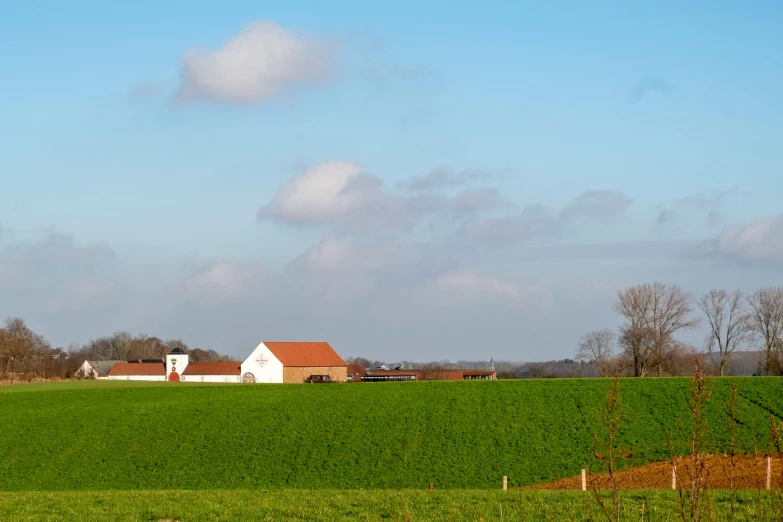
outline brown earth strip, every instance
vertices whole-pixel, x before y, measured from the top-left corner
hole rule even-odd
[[[705,456],[705,465],[706,487],[710,489],[730,489],[730,476],[734,475],[734,487],[738,489],[766,488],[766,457],[740,456],[735,458],[735,465],[733,470],[730,457],[721,455]],[[671,462],[657,462],[615,473],[619,489],[671,489]],[[581,476],[574,476],[549,483],[530,486],[520,489],[547,490],[581,490]],[[690,483],[690,460],[686,457],[675,459],[678,488]],[[776,488],[783,488],[783,460],[773,457],[771,464],[771,487]],[[595,485],[600,489],[610,489],[609,476],[605,474],[588,475],[587,484],[588,490]]]

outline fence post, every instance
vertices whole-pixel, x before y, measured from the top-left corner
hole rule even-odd
[[[767,455],[766,462],[766,489],[769,490],[771,489],[771,457]]]
[[[671,485],[671,489],[674,490],[676,489],[676,466],[672,465]]]
[[[507,489],[507,476],[503,476],[503,490],[506,491]]]
[[[581,474],[581,489],[582,491],[586,491],[586,470],[584,469],[582,469]]]

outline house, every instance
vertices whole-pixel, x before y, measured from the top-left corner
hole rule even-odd
[[[327,342],[261,342],[241,365],[241,381],[248,383],[303,383],[311,375],[329,375],[332,381],[343,382],[347,380],[347,364],[334,350]]]
[[[74,374],[75,377],[87,378],[104,379],[106,378],[109,371],[113,366],[115,364],[123,361],[116,360],[94,361],[89,361],[85,360],[84,362]]]
[[[180,377],[180,381],[191,382],[240,383],[241,366],[241,362],[204,362],[202,363],[190,363]]]
[[[160,362],[153,363],[127,362],[117,362],[112,367],[107,376],[108,380],[132,380],[155,381],[166,381],[166,367],[164,363]]]

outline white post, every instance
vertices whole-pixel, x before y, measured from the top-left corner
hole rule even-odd
[[[671,489],[674,490],[676,489],[676,466],[672,466],[671,485]]]
[[[586,470],[584,469],[582,469],[581,474],[581,489],[582,491],[586,491]]]
[[[771,458],[769,455],[766,459],[766,489],[769,490],[771,489]]]
[[[506,491],[507,489],[507,476],[503,476],[503,490]]]

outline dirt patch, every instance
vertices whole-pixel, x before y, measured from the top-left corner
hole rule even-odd
[[[766,457],[756,457],[750,456],[736,457],[736,464],[732,472],[730,457],[719,455],[706,456],[706,487],[710,489],[729,489],[732,473],[735,488],[744,489],[766,488],[766,472],[767,466]],[[658,462],[616,473],[615,476],[620,489],[671,489],[672,468],[670,462]],[[575,476],[544,484],[529,486],[521,489],[548,490],[581,490],[581,476]],[[690,463],[689,458],[680,458],[675,461],[678,487],[690,483],[689,471]],[[777,458],[773,458],[771,464],[771,484],[773,488],[783,488],[783,462]],[[610,487],[608,474],[587,475],[588,489],[595,485],[600,489],[606,489]]]

